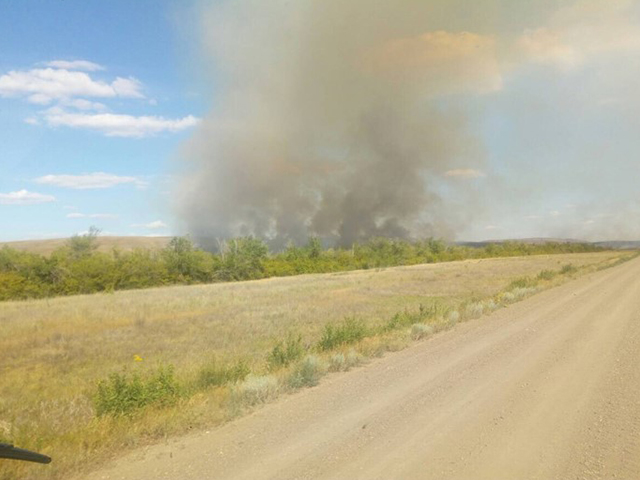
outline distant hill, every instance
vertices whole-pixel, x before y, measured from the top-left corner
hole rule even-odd
[[[600,242],[594,242],[594,245],[599,246],[604,248],[615,249],[627,249],[631,250],[636,249],[640,249],[640,241],[602,241]]]
[[[516,242],[528,244],[561,243],[585,243],[594,245],[599,247],[616,250],[631,249],[629,250],[640,249],[640,241],[608,241],[590,242],[582,240],[565,238],[554,238],[534,237],[536,238],[531,238],[500,240],[490,240],[475,242],[455,242],[456,245],[466,246],[478,248],[484,247],[490,244],[499,244],[507,242]]]
[[[556,238],[534,237],[532,238],[509,239],[493,240],[489,240],[474,242],[467,242],[463,241],[459,242],[455,242],[457,245],[481,248],[490,244],[499,244],[507,242],[513,242],[536,245],[548,243],[591,243],[583,240],[564,238]]]
[[[160,250],[167,246],[172,237],[121,236],[105,236],[103,237],[98,237],[98,251],[109,252],[114,248],[124,251],[130,251],[139,248],[155,250]],[[65,245],[69,238],[63,238],[59,239],[34,240],[5,242],[0,242],[0,247],[7,246],[16,249],[44,255],[49,255],[55,250]]]

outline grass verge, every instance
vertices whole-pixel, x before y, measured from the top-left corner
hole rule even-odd
[[[597,255],[589,262],[578,261],[580,256],[553,259],[553,263],[537,263],[522,276],[504,275],[504,288],[486,288],[476,281],[479,269],[489,264],[492,274],[503,264],[497,261],[438,266],[429,271],[436,281],[421,280],[421,288],[432,292],[427,298],[405,297],[416,268],[336,277],[332,276],[295,280],[307,297],[328,279],[333,279],[340,288],[329,291],[331,303],[323,310],[311,302],[299,307],[286,303],[290,316],[273,315],[272,309],[257,312],[251,302],[241,325],[230,317],[225,324],[210,326],[211,319],[199,312],[200,300],[183,294],[181,301],[193,306],[195,313],[190,317],[180,318],[186,304],[173,311],[165,305],[161,308],[173,314],[176,330],[162,331],[163,337],[176,341],[185,328],[192,345],[203,339],[213,342],[228,329],[233,342],[211,356],[200,351],[185,364],[150,359],[148,355],[129,356],[128,368],[100,368],[100,375],[90,381],[83,380],[82,374],[92,361],[109,367],[98,344],[92,345],[80,359],[71,354],[75,344],[64,323],[57,322],[56,331],[41,341],[41,330],[27,337],[32,343],[27,357],[10,343],[18,341],[19,335],[4,335],[2,343],[12,368],[4,367],[6,383],[0,382],[0,439],[52,454],[55,462],[50,467],[13,463],[0,471],[1,479],[65,478],[126,449],[198,428],[220,424],[287,393],[315,385],[329,372],[345,371],[389,351],[397,350],[468,319],[475,318],[581,274],[618,264],[629,259],[618,255]],[[103,340],[124,344],[135,334],[141,349],[157,328],[146,315],[140,313],[126,323],[114,318]],[[292,316],[314,315],[319,314],[311,329],[295,323],[274,334],[243,334],[236,329],[242,325],[255,325],[256,317],[264,318],[278,327]],[[342,315],[342,319],[322,319],[322,311],[341,311],[342,303],[355,304],[359,301],[377,307],[382,315],[367,309]],[[40,376],[41,382],[24,383],[20,389],[22,404],[9,402],[17,390],[8,387],[10,379],[19,380],[14,371]],[[233,300],[240,290],[254,288],[254,283],[218,287],[207,292],[227,292],[234,309],[241,305]],[[441,294],[446,281],[464,285],[463,292],[448,296]],[[67,369],[56,396],[46,390],[47,383],[55,381]],[[268,281],[269,295],[279,291],[284,282]],[[30,311],[40,329],[47,328],[47,319]],[[391,275],[377,290],[369,290],[381,275]],[[197,333],[187,330],[194,322],[201,322]],[[91,332],[99,331],[104,325],[90,324]],[[50,312],[51,306],[42,302],[28,305],[38,305]],[[94,304],[110,297],[89,297]],[[345,288],[351,288],[349,297],[341,298]],[[397,282],[398,293],[388,294]],[[187,349],[177,359],[189,355],[192,351]],[[289,293],[281,297],[290,302]]]

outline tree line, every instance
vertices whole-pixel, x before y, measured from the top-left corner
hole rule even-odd
[[[373,238],[365,242],[355,244],[350,248],[324,248],[318,238],[313,237],[303,246],[291,244],[281,252],[271,252],[263,240],[251,236],[231,239],[221,243],[217,254],[200,249],[187,237],[174,237],[163,250],[138,249],[125,252],[115,249],[108,253],[98,252],[98,231],[93,229],[87,234],[72,237],[61,247],[48,256],[17,250],[6,246],[0,249],[0,300],[27,299],[172,285],[183,285],[246,280],[311,273],[322,273],[481,258],[598,251],[602,249],[589,244],[562,243],[528,244],[517,242],[490,244],[480,248],[455,245],[433,238],[416,241],[384,238]]]

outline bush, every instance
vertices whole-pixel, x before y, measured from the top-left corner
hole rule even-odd
[[[294,337],[290,334],[284,342],[279,342],[270,352],[267,359],[268,366],[270,370],[275,370],[286,366],[299,359],[303,356],[305,350],[302,344],[302,336]]]
[[[420,304],[419,309],[419,318],[424,320],[425,319],[445,318],[450,311],[449,307],[447,307],[439,303],[432,303],[431,305],[427,306]]]
[[[213,361],[201,368],[198,375],[198,388],[206,388],[212,386],[218,386],[244,380],[250,372],[250,368],[245,361],[241,360],[232,365],[220,365],[215,361]]]
[[[576,272],[577,272],[577,268],[575,267],[571,264],[566,264],[561,268],[560,273],[564,275],[572,274]]]
[[[93,400],[97,416],[109,415],[116,416],[128,415],[148,405],[169,405],[175,403],[179,396],[179,387],[174,377],[174,371],[172,366],[160,367],[156,373],[145,379],[135,373],[130,376],[126,373],[112,373],[107,380],[98,383],[97,390]]]
[[[406,311],[402,313],[396,313],[387,323],[382,326],[382,331],[385,332],[407,327],[413,323],[416,319],[417,315],[413,315]]]
[[[322,370],[323,370],[321,361],[315,356],[309,355],[299,364],[289,378],[288,383],[290,387],[295,388],[309,387],[317,385],[322,375]]]
[[[345,361],[345,365],[344,369],[347,370],[358,365],[363,362],[363,357],[355,351],[351,350],[346,356]]]
[[[259,376],[249,375],[237,388],[234,393],[239,400],[249,405],[253,405],[266,402],[271,399],[276,397],[278,393],[278,383],[275,377],[271,376]]]
[[[536,280],[529,277],[521,277],[511,282],[508,286],[506,290],[512,290],[520,288],[520,289],[525,288],[533,287],[537,284]]]
[[[411,338],[414,340],[418,340],[428,336],[433,333],[433,327],[429,325],[423,324],[413,324],[411,330]]]
[[[499,301],[506,304],[514,302],[516,298],[514,294],[510,292],[504,292],[499,295]]]
[[[454,325],[460,320],[460,316],[459,312],[454,310],[449,313],[447,317],[448,322],[452,325]]]
[[[542,280],[552,280],[557,274],[557,272],[550,270],[543,270],[537,275],[537,279]]]
[[[341,371],[345,368],[346,361],[344,353],[338,353],[331,356],[329,366],[329,370],[334,372]]]
[[[472,318],[476,318],[480,317],[483,313],[484,311],[484,307],[482,303],[473,303],[468,305],[467,304],[465,311],[467,317]]]
[[[498,307],[493,299],[488,299],[483,303],[483,307],[485,311],[487,311],[491,312],[497,309]]]
[[[338,325],[329,324],[325,326],[321,340],[318,344],[318,348],[322,351],[330,350],[339,346],[354,343],[366,337],[368,332],[367,328],[364,322],[352,317],[345,320],[342,324]]]
[[[434,303],[428,306],[420,304],[418,311],[413,313],[408,311],[396,314],[386,323],[382,327],[382,331],[386,332],[402,328],[408,327],[416,323],[424,323],[425,320],[440,318],[445,318],[449,311],[449,308],[438,303]]]

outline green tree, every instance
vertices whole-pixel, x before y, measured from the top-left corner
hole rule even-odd
[[[72,257],[77,259],[89,256],[94,252],[95,252],[98,246],[98,238],[100,231],[97,227],[91,226],[86,234],[73,236],[68,240],[66,245],[69,249]]]
[[[224,256],[223,269],[220,276],[227,280],[241,280],[261,278],[265,277],[265,268],[263,262],[267,257],[268,253],[268,247],[262,240],[251,236],[231,239],[227,244],[227,250]]]
[[[186,283],[210,281],[212,278],[212,273],[214,269],[214,260],[213,255],[196,248],[188,235],[183,237],[174,237],[170,242],[163,252],[163,255],[170,278],[174,281]]]

